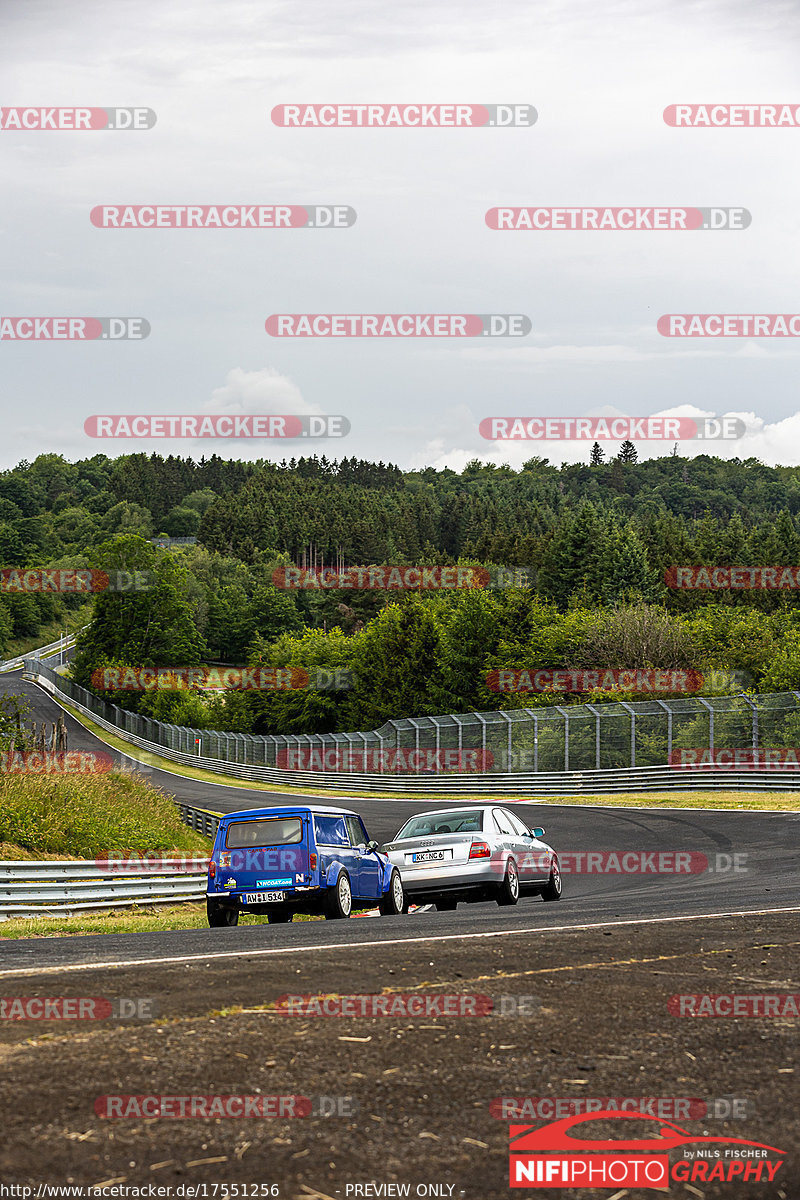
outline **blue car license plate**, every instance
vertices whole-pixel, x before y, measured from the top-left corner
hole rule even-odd
[[[286,894],[282,891],[263,891],[265,892],[249,893],[245,894],[245,903],[250,904],[257,904],[267,902],[283,902]]]

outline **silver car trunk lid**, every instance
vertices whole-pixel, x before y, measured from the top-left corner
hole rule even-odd
[[[458,863],[466,863],[469,859],[469,853],[472,841],[483,840],[481,833],[440,833],[399,840],[387,844],[384,849],[397,864],[411,868],[437,862]]]

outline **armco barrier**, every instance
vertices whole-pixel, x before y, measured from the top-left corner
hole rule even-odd
[[[594,769],[551,771],[540,769],[540,761],[533,771],[394,775],[390,774],[281,769],[265,762],[270,748],[275,755],[276,746],[370,746],[370,739],[377,739],[380,746],[401,745],[401,733],[410,733],[419,746],[422,721],[435,721],[431,718],[393,722],[370,734],[300,735],[292,738],[219,733],[165,725],[109,704],[58,675],[37,659],[26,659],[25,676],[111,733],[118,733],[133,746],[178,763],[239,778],[285,787],[409,795],[512,795],[516,796],[602,794],[675,790],[785,791],[800,789],[800,771],[705,769],[689,771],[661,764]],[[784,715],[800,710],[800,696],[793,693],[775,696],[717,698],[714,703],[739,701],[747,720],[746,731],[753,736],[753,745],[763,745],[770,734],[769,713]],[[486,727],[492,722],[506,720],[510,744],[512,727],[525,721],[534,731],[533,752],[536,756],[537,735],[548,720],[549,710],[519,710],[443,718],[462,730],[471,718],[483,723],[485,749]],[[603,708],[630,710],[631,750],[635,749],[637,711],[641,721],[651,714],[640,712],[647,704],[580,706],[590,711],[598,730]],[[670,701],[679,706],[696,705],[695,712],[710,711],[710,745],[714,746],[714,709],[709,699]],[[189,745],[210,745],[234,750],[234,758],[190,752]],[[581,714],[558,706],[566,731],[568,761],[570,728]],[[670,742],[672,748],[673,710],[665,709],[669,717]],[[249,753],[261,762],[244,762]],[[681,708],[677,712],[691,715],[691,709]]]
[[[160,868],[126,873],[100,866],[90,860],[60,861],[0,861],[0,922],[15,918],[51,916],[66,917],[78,912],[105,911],[120,907],[197,901],[205,898],[207,874],[202,866],[172,871],[166,859]],[[183,867],[182,860],[175,860],[174,865]]]
[[[67,650],[73,648],[76,634],[70,634],[65,638],[41,647],[34,651],[10,660],[0,661],[0,673],[17,669],[23,665],[28,658],[40,658],[62,649]]]
[[[177,805],[182,821],[189,827],[212,840],[215,838],[221,814],[204,809],[200,809],[176,800]]]

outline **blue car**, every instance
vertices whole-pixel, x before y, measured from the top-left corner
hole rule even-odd
[[[378,843],[369,838],[361,817],[351,810],[322,806],[295,805],[235,812],[221,817],[209,865],[207,895],[207,913],[210,927],[236,926],[241,911],[267,916],[269,923],[291,922],[295,913],[324,915],[326,919],[348,918],[354,909],[379,908],[381,915],[395,915],[407,910],[400,873],[378,849]]]

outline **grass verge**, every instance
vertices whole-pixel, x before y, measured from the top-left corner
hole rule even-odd
[[[208,853],[209,840],[184,825],[170,797],[142,777],[119,772],[105,774],[38,775],[30,774],[0,774],[0,844],[8,847],[9,855],[21,848],[38,856],[56,855],[90,859],[107,851],[197,851]]]
[[[209,927],[204,902],[189,903],[120,909],[107,913],[85,914],[62,918],[16,918],[0,923],[0,941],[36,937],[62,937],[76,935],[158,932]],[[240,925],[267,924],[267,918],[240,913]],[[296,916],[294,921],[323,920],[321,917]]]
[[[69,610],[63,619],[45,625],[33,636],[12,639],[8,642],[0,655],[0,659],[10,661],[58,639],[65,628],[70,635],[88,623],[92,613],[93,601],[89,601],[76,609]]]
[[[533,804],[565,804],[624,807],[702,808],[737,809],[760,811],[800,811],[800,792],[761,792],[689,790],[681,792],[648,792],[608,795],[582,792],[541,797],[523,793],[490,795],[477,793],[473,795],[439,793],[434,799],[443,803],[482,803],[496,799],[503,801],[518,801]],[[287,786],[248,781],[220,773],[186,767],[161,756],[140,750],[116,735],[109,733],[69,705],[64,703],[64,708],[91,733],[120,753],[131,755],[147,766],[199,781],[268,793],[287,794]],[[305,794],[329,800],[346,797],[360,799],[400,799],[403,794],[396,792],[362,792],[350,789],[345,793],[323,788],[313,789],[303,785],[297,789]],[[418,797],[420,804],[430,803],[426,797]]]

